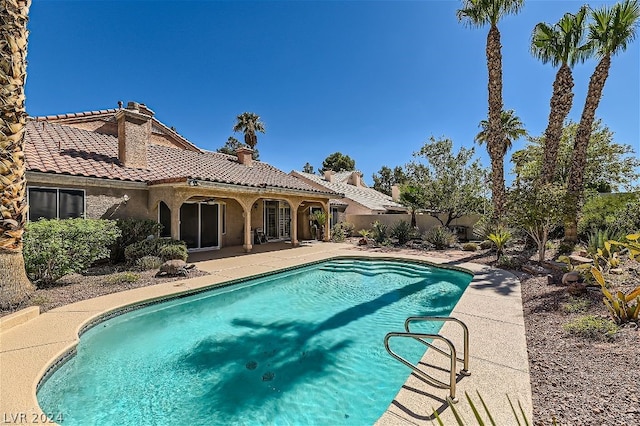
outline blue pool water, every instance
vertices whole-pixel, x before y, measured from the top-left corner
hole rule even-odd
[[[377,260],[333,260],[150,306],[121,315],[99,324],[82,335],[76,355],[47,379],[38,391],[38,400],[44,412],[64,415],[64,425],[163,425],[168,424],[237,425],[355,425],[372,424],[382,415],[410,373],[409,369],[390,357],[382,345],[385,334],[390,331],[402,331],[405,317],[416,315],[448,315],[471,280],[470,274],[413,263]],[[417,362],[424,350],[424,346],[407,344],[406,348],[395,349]],[[422,329],[426,332],[436,332],[441,325],[429,324]]]

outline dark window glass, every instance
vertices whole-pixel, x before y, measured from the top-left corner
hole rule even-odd
[[[221,204],[221,212],[222,230],[221,228],[222,234],[226,234],[226,204]]]
[[[180,239],[185,242],[188,248],[198,248],[199,214],[199,204],[183,204],[180,209]]]
[[[48,219],[53,219],[57,217],[57,189],[33,188],[29,188],[29,217],[31,221],[36,221],[43,218]]]
[[[83,217],[84,209],[84,191],[60,189],[59,192],[59,219],[78,218]]]
[[[159,209],[159,221],[163,226],[161,233],[161,237],[171,237],[171,212],[167,205],[163,202],[160,202]]]
[[[201,247],[218,247],[219,221],[218,213],[220,208],[217,204],[211,205],[205,204],[201,204]]]

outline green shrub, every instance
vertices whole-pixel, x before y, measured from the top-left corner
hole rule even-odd
[[[341,225],[340,223],[334,225],[331,231],[331,237],[332,241],[337,242],[341,242],[345,241],[346,237],[346,234],[344,229]]]
[[[447,248],[453,246],[457,241],[457,237],[452,231],[447,228],[443,226],[439,225],[439,226],[434,227],[427,231],[424,237],[425,240],[434,246],[437,250]]]
[[[619,241],[623,239],[624,235],[616,234],[608,229],[597,229],[589,233],[586,244],[586,249],[589,254],[593,257],[598,253],[598,249],[603,250],[605,247],[605,243],[610,240]]]
[[[137,259],[135,263],[137,269],[143,271],[157,269],[163,264],[162,258],[155,256],[144,256],[144,257]]]
[[[43,220],[28,223],[24,237],[24,246],[23,250],[26,270],[31,280],[39,284],[48,284],[54,282],[66,274],[83,271],[96,261],[109,258],[110,247],[120,235],[120,231],[116,226],[114,221],[94,219],[73,219],[55,220]]]
[[[493,242],[490,240],[485,240],[480,243],[480,248],[484,250],[489,249],[493,247]]]
[[[173,244],[171,245],[166,245],[159,248],[158,253],[159,257],[164,261],[172,260],[176,259],[186,261],[188,257],[188,252],[185,244]]]
[[[123,272],[109,276],[106,280],[108,284],[114,284],[133,283],[139,280],[140,275],[134,272],[127,271]]]
[[[380,244],[384,242],[387,236],[388,226],[380,221],[375,221],[372,225],[372,234],[371,232],[372,237],[376,243]]]
[[[347,222],[339,222],[338,225],[340,225],[342,228],[345,234],[345,237],[350,237],[355,229],[355,225],[353,223]]]
[[[504,253],[507,243],[511,240],[512,236],[511,232],[505,228],[499,227],[492,233],[488,237],[490,241],[492,241],[496,249],[497,256],[498,260]]]
[[[629,214],[640,221],[640,215],[637,211],[638,202],[637,195],[633,194],[599,194],[588,199],[583,206],[578,224],[578,234],[580,238],[586,239],[589,233],[595,230],[600,229],[612,228],[618,219],[620,219],[620,226],[625,227],[624,222],[627,220],[623,216],[628,204],[632,204]],[[634,203],[636,207],[636,212],[632,211]],[[623,228],[618,231],[624,231]]]
[[[616,232],[624,235],[636,233],[640,233],[640,201],[635,200],[627,203],[624,208],[618,211],[612,225],[612,227]]]
[[[392,237],[397,238],[400,245],[404,245],[405,244],[414,237],[415,233],[414,229],[411,226],[409,222],[400,220],[391,227],[390,234]]]
[[[160,257],[160,249],[165,246],[174,245],[184,246],[186,252],[186,245],[183,241],[179,241],[168,238],[156,238],[152,239],[147,239],[130,245],[125,248],[125,258],[127,262],[134,263],[139,259],[145,256],[155,256]]]
[[[523,261],[516,257],[502,255],[497,261],[496,266],[501,269],[518,270],[522,267]]]
[[[476,251],[478,250],[478,246],[477,244],[472,242],[468,242],[463,245],[462,248],[465,251]]]
[[[125,248],[130,245],[144,240],[151,236],[157,237],[162,229],[162,225],[155,221],[148,219],[137,219],[130,218],[126,219],[117,219],[116,224],[121,231],[121,235],[111,247],[111,260],[115,263],[121,262],[125,260]]]
[[[587,315],[571,321],[563,326],[564,330],[571,334],[582,337],[595,340],[611,340],[619,328],[609,319],[591,315]]]
[[[572,297],[567,303],[563,305],[564,311],[568,313],[580,313],[584,312],[591,306],[591,302],[589,299],[581,298],[576,298]]]

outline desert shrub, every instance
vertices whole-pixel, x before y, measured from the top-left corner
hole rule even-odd
[[[409,222],[402,220],[395,223],[391,228],[390,233],[391,237],[397,238],[400,245],[406,244],[410,240],[413,238],[415,233]]]
[[[147,239],[130,245],[125,248],[125,258],[127,262],[134,263],[139,259],[145,256],[154,256],[161,257],[160,252],[161,248],[172,245],[183,246],[186,253],[186,244],[182,241],[175,240],[168,238],[155,238],[153,239]]]
[[[635,204],[637,209],[638,203],[636,194],[599,194],[588,199],[584,204],[578,224],[578,234],[580,238],[585,239],[589,233],[595,230],[600,229],[612,228],[617,218],[621,218],[624,210],[626,210],[627,204]],[[640,219],[640,213],[636,212],[635,217]],[[629,212],[633,215],[633,209]]]
[[[125,248],[130,245],[144,240],[151,236],[157,237],[162,229],[162,225],[155,221],[148,219],[140,219],[129,218],[125,219],[120,219],[116,220],[116,224],[122,233],[111,247],[111,260],[116,263],[121,262],[125,260]]]
[[[424,236],[424,239],[431,244],[437,249],[442,249],[450,247],[454,245],[457,241],[457,237],[452,231],[447,228],[443,226],[436,226],[427,231]]]
[[[611,340],[619,328],[609,319],[591,315],[587,315],[575,319],[564,325],[563,329],[571,334],[589,339],[598,340]]]
[[[48,284],[54,282],[66,274],[83,271],[96,261],[109,258],[110,247],[120,235],[120,230],[116,226],[114,221],[94,219],[70,219],[62,220],[52,219],[28,223],[24,237],[24,246],[23,250],[27,275],[37,284]]]
[[[372,225],[372,230],[371,235],[375,242],[379,244],[383,243],[387,237],[388,227],[387,225],[379,221],[375,221]]]
[[[341,242],[345,241],[346,237],[345,231],[343,227],[342,227],[340,223],[334,225],[331,231],[331,237],[332,241],[337,242]]]
[[[188,252],[185,244],[172,244],[170,245],[166,245],[159,248],[158,253],[159,257],[164,261],[173,260],[181,260],[186,261],[188,257]]]
[[[129,271],[125,271],[120,273],[109,276],[106,280],[108,284],[114,284],[133,283],[139,280],[140,275],[134,272]]]
[[[625,235],[629,234],[640,233],[640,201],[633,202],[628,202],[622,209],[618,211],[612,224],[612,228],[615,232],[620,233]]]
[[[605,242],[612,240],[618,241],[624,239],[624,235],[615,233],[609,229],[597,229],[590,232],[587,239],[586,246],[586,250],[591,256],[595,256],[598,252],[599,248],[601,250],[605,248]]]
[[[144,256],[135,261],[136,268],[141,271],[156,269],[160,268],[163,262],[161,258],[156,256]]]
[[[490,240],[485,240],[480,243],[480,248],[484,250],[489,249],[493,247],[493,242]]]
[[[512,236],[511,232],[505,228],[499,227],[492,233],[488,236],[489,240],[493,243],[496,249],[497,256],[498,260],[504,253],[507,243],[511,240]]]
[[[497,260],[496,265],[497,267],[503,269],[515,270],[519,270],[523,265],[523,261],[516,257],[503,255]]]
[[[571,297],[567,303],[563,305],[563,310],[568,313],[581,313],[586,311],[591,305],[591,300],[584,298],[579,298]]]
[[[478,246],[477,244],[472,242],[468,242],[463,245],[462,248],[465,251],[476,251],[478,250]]]
[[[339,222],[338,224],[341,226],[345,234],[345,237],[350,237],[355,229],[355,225],[353,223],[347,222]]]

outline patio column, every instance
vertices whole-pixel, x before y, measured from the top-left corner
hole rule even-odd
[[[330,241],[331,233],[330,223],[331,217],[331,213],[330,208],[328,200],[326,203],[322,203],[324,209],[327,214],[326,213],[325,229],[323,241],[328,242]]]
[[[290,206],[291,212],[291,235],[290,235],[292,247],[296,247],[300,245],[297,237],[297,229],[298,225],[297,223],[298,209],[300,205],[300,202],[294,202],[290,200],[287,200]]]
[[[252,204],[246,205],[245,203],[241,203],[243,208],[244,226],[244,242],[243,247],[244,251],[248,253],[252,251],[251,230],[251,208]]]

